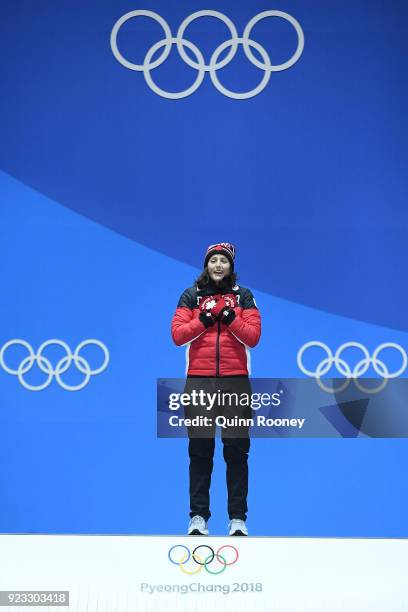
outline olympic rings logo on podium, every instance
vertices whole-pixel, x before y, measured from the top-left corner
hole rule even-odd
[[[205,545],[198,545],[191,553],[188,547],[181,544],[173,545],[169,550],[168,557],[171,563],[178,565],[184,574],[193,575],[200,573],[203,567],[209,574],[216,575],[223,573],[227,567],[235,564],[239,557],[238,549],[231,545],[223,545],[215,552],[212,547]],[[228,559],[231,553],[225,554],[227,549],[233,550],[232,559]],[[201,549],[208,549],[209,553],[203,552],[197,553]],[[214,563],[214,568],[209,569],[208,567]],[[175,552],[178,548],[179,552]]]
[[[317,382],[322,389],[330,393],[337,392],[341,392],[347,388],[350,383],[351,379],[359,390],[365,393],[375,393],[381,391],[386,385],[388,380],[399,377],[406,370],[408,363],[408,357],[406,352],[402,346],[393,342],[388,342],[380,344],[374,351],[371,357],[365,345],[355,341],[346,342],[339,347],[334,355],[331,350],[325,343],[318,341],[311,341],[304,344],[299,350],[297,356],[297,363],[300,370],[308,376],[316,378]],[[327,357],[322,360],[314,371],[306,368],[303,363],[303,356],[306,350],[315,347],[323,349],[326,353]],[[400,353],[402,360],[401,367],[393,372],[389,371],[385,362],[379,358],[380,353],[386,349],[393,349]],[[347,379],[336,387],[331,388],[326,385],[321,378],[330,370],[333,365],[337,368],[338,372]],[[383,378],[380,384],[376,387],[368,387],[360,382],[359,378],[365,374],[369,368],[371,364],[376,373]],[[349,365],[341,356],[347,348],[356,348],[362,352],[363,357],[352,370]]]
[[[304,47],[304,33],[298,21],[291,15],[285,12],[277,10],[270,10],[259,13],[249,21],[240,37],[234,23],[223,13],[213,10],[203,10],[197,11],[185,18],[174,37],[167,22],[158,14],[151,10],[132,10],[125,14],[116,21],[111,32],[110,41],[111,50],[117,61],[127,69],[143,73],[147,84],[153,92],[162,97],[170,99],[181,99],[193,94],[200,86],[207,72],[209,73],[212,83],[218,91],[229,98],[240,99],[247,99],[255,96],[264,90],[270,79],[272,72],[278,72],[288,69],[296,63],[302,55]],[[250,37],[253,28],[259,21],[270,17],[284,19],[293,27],[297,35],[297,48],[291,57],[286,61],[280,64],[273,65],[269,56],[264,47]],[[119,50],[117,42],[118,33],[123,25],[129,20],[138,17],[148,17],[159,23],[163,30],[164,37],[153,45],[147,52],[142,64],[137,64],[125,58]],[[169,55],[173,45],[176,45],[179,55],[186,64],[197,71],[197,76],[193,84],[185,90],[178,92],[169,92],[162,89],[154,82],[151,71],[163,64]],[[259,84],[251,90],[246,92],[237,92],[227,89],[220,81],[216,72],[230,63],[235,56],[238,49],[238,45],[242,45],[243,50],[250,63],[263,71],[264,75]],[[218,46],[212,54],[209,64],[205,63],[204,57],[199,48],[185,37],[186,28],[195,20],[204,17],[210,17],[217,18],[225,24],[229,31],[230,37]],[[187,53],[185,48],[189,49],[195,57],[195,62]],[[230,49],[223,59],[219,60],[220,56],[226,49]],[[252,49],[256,50],[261,57],[261,62],[254,54]],[[161,48],[162,50],[157,59],[152,59]]]
[[[23,339],[14,339],[5,343],[0,350],[0,365],[7,373],[17,376],[22,386],[31,391],[40,391],[48,387],[54,376],[59,386],[68,391],[77,391],[82,389],[88,384],[90,377],[101,373],[107,368],[109,361],[109,352],[105,344],[99,340],[93,339],[87,339],[78,344],[73,354],[67,342],[57,339],[53,339],[43,342],[35,354],[31,345]],[[80,355],[80,351],[87,346],[93,344],[100,348],[104,356],[103,364],[99,368],[92,369],[86,359]],[[28,356],[23,359],[17,369],[12,368],[6,364],[5,357],[6,350],[15,345],[19,345],[24,347],[29,352]],[[61,376],[71,365],[73,361],[78,370],[84,375],[84,379],[77,385],[70,385],[63,381]],[[66,356],[62,357],[54,368],[49,359],[42,354],[45,349],[51,345],[61,346],[66,351]],[[38,385],[33,385],[29,383],[24,379],[24,375],[31,370],[35,363],[38,365],[39,369],[47,375],[46,381]]]

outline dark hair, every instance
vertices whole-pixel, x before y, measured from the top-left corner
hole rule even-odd
[[[206,286],[206,285],[212,281],[208,273],[208,269],[206,266],[200,276],[196,279],[195,283],[198,288],[202,288]],[[221,280],[220,287],[227,287],[231,286],[231,287],[235,285],[238,277],[236,273],[232,272],[231,274]]]

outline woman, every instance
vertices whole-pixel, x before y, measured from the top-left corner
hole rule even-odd
[[[186,408],[186,417],[211,414],[211,423],[198,427],[188,427],[190,468],[190,521],[187,535],[208,535],[207,521],[211,515],[209,505],[209,493],[215,444],[215,415],[240,418],[240,425],[222,428],[223,453],[227,468],[229,535],[242,536],[248,535],[246,524],[248,480],[249,425],[241,424],[253,414],[249,404],[242,406],[236,401],[226,405],[219,397],[231,398],[238,394],[252,394],[248,376],[250,372],[249,349],[258,343],[261,331],[260,315],[251,291],[236,284],[237,276],[234,271],[235,247],[228,242],[208,246],[204,262],[204,270],[193,286],[183,292],[172,321],[172,336],[176,346],[186,345],[186,369],[187,377],[185,393],[202,392],[199,410],[193,407]],[[202,398],[214,398],[203,402]]]

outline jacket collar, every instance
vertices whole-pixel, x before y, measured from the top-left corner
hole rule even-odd
[[[219,294],[223,295],[224,294],[231,293],[232,289],[232,285],[230,283],[218,285],[211,280],[204,287],[200,289],[198,288],[200,295],[214,295]]]

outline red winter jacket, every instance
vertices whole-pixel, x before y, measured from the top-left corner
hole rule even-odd
[[[246,375],[250,374],[250,361],[249,348],[253,347],[258,343],[261,332],[261,318],[253,296],[249,289],[237,286],[221,289],[212,283],[201,289],[195,286],[185,290],[177,306],[172,322],[172,337],[177,346],[186,345],[186,371],[187,375],[206,376],[223,376]],[[219,320],[212,326],[206,328],[199,318],[200,312],[199,303],[204,297],[225,293],[233,294],[237,303],[235,310],[236,317],[228,326]]]

